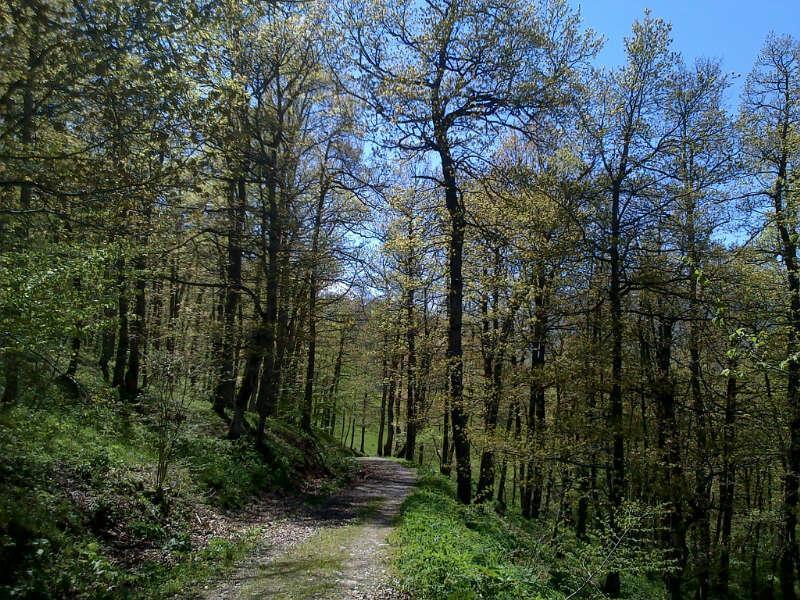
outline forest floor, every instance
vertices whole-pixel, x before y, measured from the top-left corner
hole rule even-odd
[[[416,481],[416,472],[392,460],[371,457],[356,459],[362,466],[353,484],[316,505],[272,506],[262,517],[263,538],[257,543],[257,549],[225,579],[207,586],[201,597],[230,599],[267,598],[276,600],[333,599],[377,600],[403,598],[403,594],[395,588],[395,579],[388,565],[388,548],[387,539],[405,498],[411,493]]]

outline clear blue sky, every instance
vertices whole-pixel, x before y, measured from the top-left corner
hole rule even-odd
[[[732,101],[740,92],[742,84],[769,32],[788,33],[800,38],[800,0],[569,0],[573,5],[580,7],[584,24],[606,38],[606,44],[598,59],[598,63],[612,67],[624,61],[623,38],[629,34],[632,22],[643,15],[646,8],[650,9],[653,15],[662,18],[671,23],[675,50],[680,51],[689,65],[698,57],[721,59],[724,71],[743,75],[733,82]]]

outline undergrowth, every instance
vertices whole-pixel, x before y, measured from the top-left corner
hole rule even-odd
[[[244,526],[226,536],[203,535],[198,513],[209,515],[231,512],[255,500],[263,491],[294,490],[310,478],[322,478],[324,489],[335,486],[348,476],[347,456],[330,438],[312,438],[285,424],[269,423],[265,452],[257,452],[250,437],[234,441],[225,438],[225,425],[205,400],[190,403],[167,478],[166,495],[158,495],[152,487],[156,462],[154,426],[146,403],[137,407],[122,403],[101,383],[96,381],[86,397],[78,400],[63,397],[56,388],[32,391],[16,405],[0,408],[0,566],[0,597],[160,598],[189,591],[206,579],[231,567],[252,548],[259,530]]]
[[[607,549],[597,538],[581,543],[567,528],[553,529],[553,524],[527,521],[516,514],[501,517],[490,504],[464,506],[456,500],[452,482],[438,475],[426,474],[421,476],[417,489],[403,504],[399,523],[391,539],[402,587],[415,598],[421,600],[470,600],[485,599],[508,600],[562,600],[566,598],[602,598],[599,588],[606,566],[622,569],[629,598],[655,600],[663,597],[663,587],[653,574],[658,566],[652,557],[641,553],[634,547],[623,548],[609,563]]]

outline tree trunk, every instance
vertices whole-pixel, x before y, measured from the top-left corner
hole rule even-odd
[[[219,361],[219,378],[214,392],[213,407],[217,414],[224,416],[226,409],[234,406],[235,382],[234,368],[236,341],[236,313],[239,301],[242,271],[242,254],[241,239],[244,227],[246,204],[246,191],[244,178],[239,178],[236,188],[231,184],[229,194],[228,253],[226,269],[226,283],[223,314],[222,339]]]
[[[395,413],[394,409],[395,403],[397,358],[394,354],[391,359],[391,363],[388,375],[389,379],[388,383],[387,404],[388,413],[387,416],[387,436],[386,443],[383,450],[383,455],[388,457],[392,456],[395,428]]]
[[[437,139],[445,190],[446,205],[450,219],[450,236],[448,250],[448,269],[447,314],[448,318],[446,358],[449,370],[449,385],[453,441],[456,456],[457,496],[462,503],[469,504],[472,496],[470,445],[467,431],[468,417],[463,401],[463,374],[462,329],[463,307],[463,277],[462,272],[464,239],[466,222],[464,207],[460,198],[456,178],[455,164],[450,154],[446,132],[437,127]]]
[[[450,432],[450,425],[449,421],[451,412],[449,398],[449,392],[444,399],[443,420],[442,454],[441,453],[440,473],[449,478],[451,474],[451,449],[449,436]]]
[[[364,455],[365,451],[364,445],[365,441],[366,421],[367,403],[368,395],[365,391],[363,400],[361,420],[361,427],[360,454]]]
[[[125,266],[121,261],[118,265],[119,276],[118,317],[118,324],[117,345],[115,355],[115,362],[112,380],[112,385],[119,388],[123,387],[125,374],[129,342],[128,313],[128,291],[123,271]]]
[[[139,393],[139,378],[146,339],[146,298],[145,294],[146,282],[144,274],[145,264],[144,254],[136,258],[134,268],[138,276],[135,282],[133,320],[130,327],[130,336],[128,360],[128,367],[124,380],[124,395],[130,400],[134,399]]]
[[[794,226],[794,211],[789,211],[783,204],[788,201],[785,194],[787,171],[787,152],[785,148],[780,162],[778,175],[773,195],[777,225],[781,240],[783,260],[787,271],[788,289],[790,296],[790,327],[787,338],[787,403],[789,410],[789,441],[786,460],[786,470],[783,483],[784,493],[782,516],[783,524],[783,540],[780,559],[779,575],[783,600],[796,600],[795,581],[795,569],[800,558],[796,536],[798,501],[798,485],[800,481],[800,362],[797,358],[798,342],[800,335],[800,274],[798,268],[797,248],[796,244],[797,232]],[[784,144],[788,144],[788,125],[784,124],[783,138]]]
[[[115,334],[112,322],[107,322],[104,326],[101,334],[100,355],[98,361],[98,365],[106,382],[110,381],[109,363],[114,354]],[[114,315],[113,309],[106,309],[105,316],[108,321],[112,319]]]
[[[609,250],[610,264],[609,298],[610,308],[612,344],[612,385],[609,400],[610,405],[608,423],[612,436],[612,458],[609,494],[613,511],[618,511],[622,505],[625,489],[625,467],[623,425],[622,379],[623,358],[622,353],[622,308],[620,238],[621,231],[620,210],[621,182],[616,181],[612,190],[611,241]],[[621,590],[620,575],[615,570],[607,574],[602,590],[611,597],[619,597]],[[612,511],[612,527],[616,521]]]
[[[327,409],[328,413],[326,421],[326,426],[332,434],[335,430],[337,397],[339,384],[341,373],[346,335],[345,327],[341,327],[339,345],[334,367],[333,377],[328,392],[328,405]],[[343,416],[343,428],[344,426],[344,414]]]
[[[415,402],[416,380],[416,352],[415,345],[416,327],[414,321],[414,287],[409,287],[406,294],[406,313],[407,321],[406,338],[408,354],[407,365],[407,401],[406,424],[406,444],[405,460],[414,461],[414,454],[416,443],[416,419],[417,419]],[[409,234],[411,234],[411,225],[409,225]],[[410,279],[414,273],[409,273]]]
[[[233,415],[228,433],[228,437],[232,439],[238,439],[245,430],[245,412],[256,387],[263,354],[263,349],[266,337],[260,321],[255,327],[250,337],[247,349],[243,376],[239,391],[235,399]]]
[[[671,359],[674,319],[661,315],[658,322],[656,346],[656,377],[651,376],[654,398],[656,402],[659,435],[657,440],[663,471],[663,486],[661,494],[667,510],[665,540],[669,558],[675,562],[675,566],[665,575],[665,584],[671,600],[680,600],[682,596],[682,582],[686,559],[685,522],[683,510],[683,477],[680,440],[676,414],[674,386],[671,373]]]
[[[311,263],[309,271],[308,336],[307,365],[304,392],[303,410],[301,420],[301,427],[307,431],[311,431],[311,417],[313,413],[313,395],[316,347],[316,320],[317,280],[317,268],[319,241],[326,192],[327,188],[321,178],[315,213],[312,237],[311,256]]]
[[[20,125],[20,141],[25,152],[32,151],[30,147],[33,140],[35,111],[34,98],[34,90],[36,83],[36,65],[39,60],[37,56],[39,45],[39,21],[35,17],[32,22],[25,81],[23,92],[22,118]],[[4,404],[15,402],[19,395],[19,381],[21,358],[20,348],[14,347],[16,339],[1,340],[8,347],[5,352],[4,369],[5,378],[3,395],[0,402]],[[22,184],[19,189],[20,201],[20,206],[23,212],[28,211],[31,207],[33,187],[28,184]],[[24,221],[23,232],[24,239],[28,239],[28,232],[27,221]]]
[[[381,389],[381,401],[380,412],[379,429],[377,441],[377,448],[376,452],[378,456],[383,456],[383,442],[386,419],[386,406],[388,394],[388,383],[387,379],[388,375],[387,355],[388,347],[388,336],[384,335],[384,340],[381,367],[382,374]]]
[[[727,378],[722,451],[722,471],[720,479],[720,497],[719,501],[721,517],[721,536],[719,556],[719,565],[715,587],[715,592],[721,597],[727,597],[729,590],[731,539],[734,503],[735,481],[735,466],[732,455],[735,444],[736,430],[735,432],[737,389],[737,362],[735,352],[735,342],[732,342],[727,365],[728,374]]]
[[[543,449],[546,410],[545,401],[545,386],[543,369],[545,364],[548,320],[547,310],[545,303],[547,278],[544,265],[539,265],[537,276],[538,291],[535,298],[534,322],[533,329],[534,338],[531,350],[530,387],[526,444],[531,452]],[[533,457],[521,470],[521,507],[524,518],[538,518],[542,499],[543,473],[540,465],[541,457]]]

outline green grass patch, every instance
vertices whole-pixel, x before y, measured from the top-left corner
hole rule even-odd
[[[664,597],[660,576],[664,565],[638,548],[635,541],[612,552],[610,540],[594,536],[587,543],[577,540],[572,530],[563,524],[556,527],[553,522],[524,520],[517,512],[504,516],[497,514],[491,504],[464,506],[456,500],[453,482],[438,475],[428,474],[420,478],[417,490],[403,503],[399,525],[390,538],[394,553],[394,561],[404,589],[420,600],[435,599],[562,600],[577,591],[575,598],[603,598],[600,587],[609,568],[616,568],[622,573],[624,598],[655,600]]]
[[[399,525],[391,538],[395,549],[396,565],[404,587],[418,599],[453,599],[490,598],[513,600],[524,598],[537,599],[553,599],[564,597],[548,587],[548,573],[538,565],[525,561],[522,551],[528,541],[526,532],[514,530],[488,506],[462,506],[454,497],[451,482],[440,477],[428,475],[421,478],[417,490],[404,502]]]

